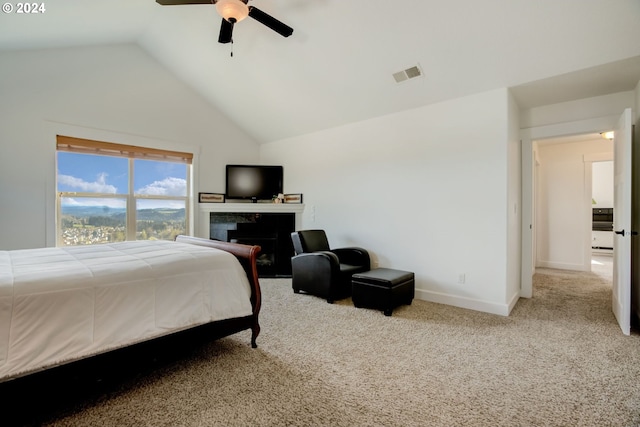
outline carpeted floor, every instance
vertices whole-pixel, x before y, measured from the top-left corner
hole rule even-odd
[[[610,270],[595,265],[593,274],[540,269],[534,278],[534,298],[520,300],[508,318],[416,300],[411,306],[402,306],[388,318],[378,311],[354,308],[348,298],[331,305],[313,296],[293,294],[288,279],[261,279],[263,291],[262,330],[256,350],[250,348],[248,331],[210,343],[202,333],[164,341],[144,351],[124,353],[47,372],[0,385],[5,417],[18,425],[105,426],[637,426],[640,422],[640,335],[622,336],[611,311]]]

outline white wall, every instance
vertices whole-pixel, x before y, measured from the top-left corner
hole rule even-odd
[[[596,159],[613,158],[613,142],[603,139],[586,141],[558,144],[540,144],[537,151],[539,163],[538,167],[536,229],[537,266],[574,270],[590,271],[591,211],[591,160]]]
[[[507,250],[517,244],[519,225],[514,228],[515,238],[507,232],[517,220],[510,220],[511,204],[519,204],[519,178],[510,184],[508,178],[519,174],[519,157],[516,146],[517,132],[509,127],[509,119],[517,110],[506,88],[424,107],[268,144],[261,146],[261,160],[265,163],[284,164],[285,192],[304,194],[303,228],[321,228],[326,230],[332,247],[355,245],[367,248],[379,266],[415,271],[417,297],[429,300],[501,314],[508,314],[510,301],[507,295],[513,293],[519,278],[507,268]],[[460,273],[465,274],[465,284],[458,283]]]
[[[55,133],[141,145],[196,151],[199,165],[194,191],[224,192],[224,165],[228,163],[257,162],[259,153],[257,144],[184,84],[175,78],[140,48],[134,45],[111,46],[0,53],[0,229],[0,249],[40,247],[53,243],[54,227]]]

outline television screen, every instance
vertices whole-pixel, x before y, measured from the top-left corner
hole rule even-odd
[[[275,196],[283,192],[283,166],[246,165],[226,165],[226,199],[252,199],[253,201],[262,200],[270,200]]]

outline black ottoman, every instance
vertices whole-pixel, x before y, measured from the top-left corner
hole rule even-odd
[[[410,305],[414,297],[415,291],[415,286],[414,273],[410,272],[385,268],[380,268],[365,272],[352,275],[352,300],[355,307],[365,307],[378,309],[383,311],[386,316],[391,316],[393,309],[399,305],[404,304]]]

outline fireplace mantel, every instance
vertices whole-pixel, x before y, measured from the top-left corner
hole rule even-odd
[[[305,206],[304,204],[282,203],[198,203],[199,216],[198,229],[196,232],[198,237],[209,238],[210,234],[210,213],[215,212],[240,213],[295,213],[295,219],[296,229],[300,229],[302,219],[301,217]]]

